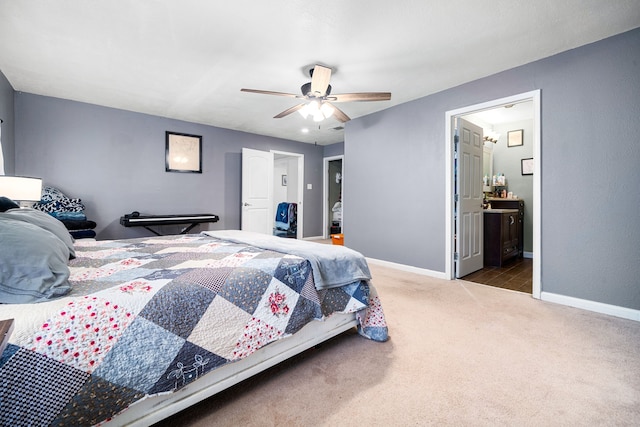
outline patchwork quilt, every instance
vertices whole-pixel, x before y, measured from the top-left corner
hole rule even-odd
[[[317,291],[310,262],[301,257],[201,235],[181,235],[123,240],[76,242],[76,259],[70,261],[72,292],[64,298],[34,305],[0,305],[0,319],[15,318],[15,329],[0,360],[0,425],[23,426],[30,425],[95,425],[110,419],[133,403],[150,395],[174,392],[218,367],[245,358],[265,345],[293,334],[309,322],[322,319],[334,313],[356,313],[361,335],[379,341],[387,340],[387,329],[380,301],[370,283],[358,280],[338,288]]]

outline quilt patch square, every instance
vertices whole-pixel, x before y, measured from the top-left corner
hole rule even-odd
[[[323,315],[327,316],[334,312],[343,312],[347,306],[348,303],[351,298],[351,296],[343,291],[339,288],[333,288],[328,290],[324,297],[321,304]]]
[[[303,287],[300,292],[300,295],[320,305],[321,299],[320,295],[315,287],[315,283],[313,279],[313,274],[309,274]],[[321,292],[326,292],[325,290]]]
[[[94,376],[89,379],[72,399],[51,423],[51,427],[76,426],[80,425],[87,426],[93,426],[108,418],[112,417],[128,407],[132,403],[144,397],[144,393],[114,384]],[[88,407],[92,408],[91,412],[84,410]]]
[[[178,277],[182,274],[184,274],[184,270],[164,269],[156,270],[142,277],[143,278],[151,281],[160,280],[172,280]]]
[[[253,318],[245,327],[244,333],[240,336],[236,345],[236,349],[233,353],[234,355],[233,359],[236,360],[241,359],[250,355],[259,349],[283,336],[283,331],[257,318]]]
[[[245,268],[237,268],[228,276],[227,280],[219,293],[220,296],[249,313],[253,313],[258,305],[264,292],[271,282],[272,276],[260,270]]]
[[[150,393],[158,393],[168,391],[175,391],[193,382],[215,368],[228,362],[226,359],[211,353],[204,349],[187,341],[183,347],[158,381],[150,391]]]
[[[96,292],[95,295],[105,299],[121,307],[126,307],[131,314],[138,315],[140,312],[162,287],[171,281],[167,279],[153,280],[142,278],[127,282],[118,286],[114,286],[99,292]]]
[[[5,426],[48,425],[89,377],[89,374],[58,362],[45,356],[22,348],[12,356],[0,369],[0,401],[2,408],[0,412],[0,425]],[[41,372],[49,372],[44,377]]]
[[[367,287],[362,281],[358,281],[353,283],[346,285],[341,288],[344,292],[366,304],[368,302],[369,294]]]
[[[255,318],[259,319],[267,324],[276,328],[281,331],[285,330],[299,298],[299,294],[273,277],[269,286],[263,295],[261,300],[253,314]]]
[[[96,279],[99,281],[120,282],[124,282],[137,279],[152,274],[155,270],[147,268],[146,267],[142,267],[134,269],[128,269],[116,272],[111,275],[103,277]]]
[[[164,286],[144,308],[139,315],[160,326],[168,331],[186,339],[191,333],[201,315],[205,312],[207,308],[215,296],[213,292],[197,284],[187,283],[179,283],[176,279],[170,283]]]
[[[29,345],[31,349],[60,362],[71,366],[84,372],[91,373],[97,368],[123,332],[133,320],[135,316],[125,308],[111,302],[95,296],[91,297],[87,296],[82,299],[71,301],[62,309],[42,324]]]
[[[311,273],[311,266],[309,262],[301,258],[283,257],[275,271],[274,276],[280,281],[288,286],[295,291],[299,293],[304,286],[308,277]]]
[[[286,334],[292,334],[296,332],[309,322],[315,319],[320,320],[323,316],[321,308],[319,304],[300,296],[287,324],[285,331]]]
[[[208,289],[217,294],[226,281],[229,275],[233,269],[229,267],[221,267],[219,268],[207,268],[191,270],[179,276],[176,282],[191,283],[195,283]]]
[[[222,297],[217,296],[209,306],[187,340],[213,353],[228,359],[232,359],[238,338],[243,333],[245,325],[251,320],[252,315],[237,307]]]
[[[141,392],[147,393],[166,369],[184,344],[185,340],[173,334],[168,334],[166,330],[142,317],[138,317],[127,329],[104,359],[102,364],[94,371],[94,375],[116,384],[126,386]],[[145,336],[145,341],[139,338]],[[149,347],[149,342],[155,343]]]
[[[172,264],[175,264],[179,261],[184,261],[192,259],[221,259],[228,255],[227,254],[221,253],[204,253],[182,252],[176,252],[162,258],[167,261],[172,261]]]

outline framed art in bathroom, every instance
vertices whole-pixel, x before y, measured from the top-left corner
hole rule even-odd
[[[519,129],[521,130],[508,131],[507,136],[507,146],[509,147],[522,146],[523,144],[523,129]]]
[[[532,158],[528,158],[524,159],[521,159],[521,174],[524,175],[533,175],[534,167],[534,159]]]

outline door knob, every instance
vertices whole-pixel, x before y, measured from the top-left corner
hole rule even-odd
[[[246,202],[245,203],[244,201],[243,206],[250,206],[252,205]]]

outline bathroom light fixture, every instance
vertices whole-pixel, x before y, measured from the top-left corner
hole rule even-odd
[[[4,196],[14,201],[20,205],[20,207],[27,207],[32,203],[41,200],[42,186],[42,179],[38,178],[15,176],[0,175],[0,196]]]
[[[494,143],[498,143],[497,142],[500,136],[500,134],[491,130],[492,131],[487,131],[485,135],[484,134],[484,139],[485,141],[489,141]]]

